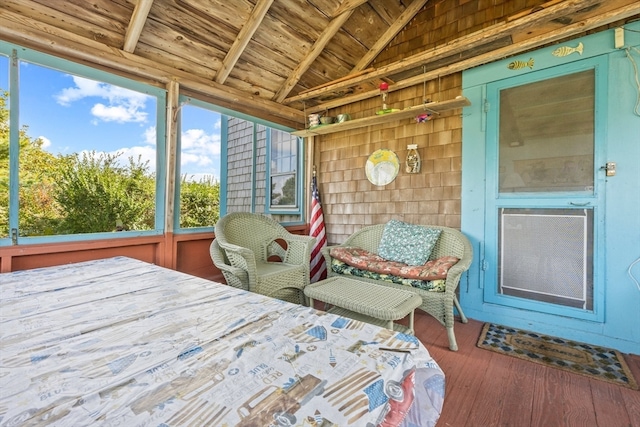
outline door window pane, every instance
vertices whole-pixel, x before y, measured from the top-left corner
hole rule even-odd
[[[501,90],[500,95],[499,138],[499,192],[547,192],[570,191],[593,192],[594,168],[594,120],[595,78],[594,69]]]

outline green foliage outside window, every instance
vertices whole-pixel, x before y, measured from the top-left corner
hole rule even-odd
[[[181,197],[180,204],[180,228],[186,228],[212,226],[219,220],[219,201],[220,183],[210,178],[201,180],[197,182],[191,181],[187,181],[185,176],[181,179],[180,193]]]
[[[130,230],[150,230],[155,228],[155,174],[150,172],[148,164],[130,157],[124,166],[119,154],[85,152],[68,155],[54,155],[43,149],[43,141],[27,136],[28,126],[23,126],[19,133],[19,235],[24,236],[40,236]],[[190,183],[184,180],[181,186],[181,227],[213,226],[219,217],[219,183],[208,179]],[[0,95],[0,237],[5,238],[9,236],[9,116],[7,105],[8,93],[3,91]]]
[[[115,155],[91,152],[84,152],[58,158],[60,168],[55,193],[56,200],[65,209],[58,231],[62,234],[70,234],[122,230],[150,230],[155,228],[155,177],[149,170],[147,163],[129,158],[129,164],[122,167],[119,161],[120,154]]]

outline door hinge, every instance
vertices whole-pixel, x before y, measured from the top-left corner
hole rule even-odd
[[[488,263],[484,260],[482,260],[480,266],[482,271],[484,271],[488,270]]]
[[[17,228],[13,228],[12,227],[11,232],[12,245],[17,245],[18,243],[18,232]]]
[[[483,109],[485,113],[488,113],[490,109],[490,104],[487,99],[484,100]]]

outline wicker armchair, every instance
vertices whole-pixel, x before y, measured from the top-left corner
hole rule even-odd
[[[440,257],[450,255],[460,259],[449,271],[446,278],[445,292],[433,292],[384,281],[355,276],[347,276],[352,279],[360,280],[405,290],[410,290],[422,297],[422,303],[419,308],[437,319],[447,330],[449,342],[449,348],[455,352],[458,348],[454,333],[454,306],[459,311],[461,323],[468,323],[456,296],[456,291],[462,274],[470,267],[473,257],[472,247],[467,237],[457,230],[447,227],[431,225],[425,227],[442,229],[442,232],[429,258],[436,259]],[[348,237],[346,241],[338,246],[346,246],[362,248],[370,252],[376,253],[384,231],[385,223],[364,227]],[[329,254],[331,247],[327,247],[322,250],[326,263],[329,277],[335,277],[340,275],[331,269],[331,258]]]
[[[215,238],[210,247],[210,255],[215,266],[221,270],[228,284],[232,286],[295,303],[305,304],[303,289],[309,284],[310,254],[315,238],[290,233],[276,221],[264,215],[249,213],[231,213],[222,217],[215,226]]]

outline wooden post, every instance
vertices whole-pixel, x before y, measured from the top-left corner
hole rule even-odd
[[[167,83],[166,135],[166,160],[165,164],[166,170],[165,216],[165,246],[164,251],[165,261],[165,265],[170,265],[170,268],[177,269],[176,250],[174,250],[173,238],[174,224],[176,176],[177,146],[178,121],[179,113],[179,82],[172,80]]]

